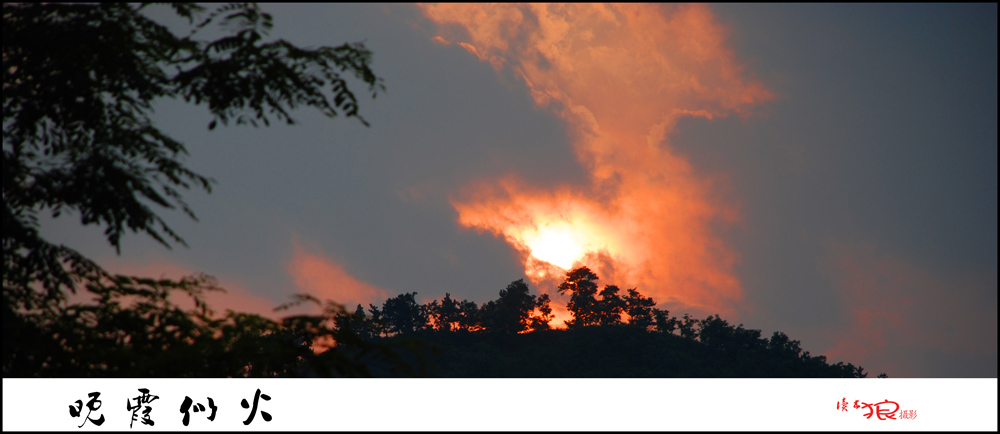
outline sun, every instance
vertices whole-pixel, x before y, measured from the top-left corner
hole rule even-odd
[[[585,249],[567,226],[559,227],[546,227],[540,228],[535,236],[526,238],[526,244],[535,258],[557,266],[566,270],[570,269],[575,261],[584,256]]]

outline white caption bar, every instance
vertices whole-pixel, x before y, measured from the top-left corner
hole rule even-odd
[[[315,430],[334,431],[409,430],[560,430],[786,430],[997,431],[997,379],[449,379],[4,379],[3,384],[3,431],[172,431]]]

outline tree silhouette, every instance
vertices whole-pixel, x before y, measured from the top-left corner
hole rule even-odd
[[[179,97],[196,104],[206,103],[212,115],[209,130],[221,124],[269,124],[271,119],[293,124],[289,110],[305,105],[332,117],[340,115],[360,119],[357,100],[341,74],[352,75],[365,84],[372,97],[384,86],[370,68],[371,54],[361,43],[305,50],[283,40],[267,40],[273,19],[254,4],[225,5],[208,13],[196,4],[171,4],[172,10],[194,27],[191,33],[182,37],[142,14],[143,6],[119,3],[79,4],[3,4],[3,329],[3,375],[113,375],[146,363],[145,376],[173,375],[173,368],[186,365],[177,360],[153,370],[148,353],[135,353],[143,345],[159,352],[169,348],[172,354],[190,354],[190,363],[202,363],[209,352],[235,354],[246,336],[227,342],[228,327],[236,323],[252,328],[255,346],[283,335],[279,324],[234,313],[217,319],[200,298],[207,291],[221,290],[211,280],[195,276],[177,281],[114,275],[69,247],[52,243],[40,236],[38,218],[45,212],[56,218],[66,213],[78,214],[82,224],[102,226],[107,242],[120,254],[121,238],[128,231],[146,234],[167,247],[186,242],[159,217],[158,210],[178,208],[195,219],[180,192],[193,187],[211,191],[212,180],[185,167],[181,160],[187,147],[156,127],[149,116],[154,100]],[[198,310],[185,313],[168,299],[174,291],[192,296]],[[99,305],[67,305],[67,292],[88,291]],[[215,41],[198,39],[198,33],[217,26],[228,33]],[[193,368],[187,372],[212,372],[223,376],[240,374],[228,369],[202,371]],[[299,354],[303,348],[291,338],[289,351],[280,354]],[[124,363],[125,354],[138,360]]]
[[[461,311],[459,302],[450,297],[450,293],[446,294],[439,304],[437,300],[432,301],[428,306],[429,315],[433,318],[435,330],[448,331],[454,331],[460,328]]]
[[[546,330],[550,329],[549,323],[554,317],[550,304],[551,302],[550,298],[548,294],[541,294],[537,299],[535,305],[536,313],[531,318],[530,328],[535,331],[542,330]]]
[[[676,317],[669,317],[669,310],[663,310],[656,308],[652,308],[656,331],[664,333],[671,334],[678,328],[678,321]]]
[[[600,293],[601,299],[597,301],[596,308],[597,322],[601,325],[616,325],[621,324],[621,314],[625,311],[626,303],[618,294],[620,290],[616,285],[607,285]]]
[[[356,334],[360,338],[366,340],[370,340],[379,335],[377,329],[374,325],[372,320],[366,314],[362,305],[358,304],[353,314],[339,313],[335,314],[335,328],[344,332]]]
[[[375,336],[382,336],[387,335],[387,330],[385,322],[383,319],[381,310],[373,304],[369,304],[369,315],[367,318],[368,323]]]
[[[381,316],[386,326],[387,333],[408,335],[427,328],[428,324],[428,319],[426,309],[415,301],[416,292],[412,293],[404,293],[385,301],[382,307]]]
[[[657,324],[656,318],[654,315],[655,301],[649,297],[645,297],[638,292],[636,288],[628,289],[628,294],[624,299],[625,306],[624,310],[629,316],[629,325],[645,330],[652,328]]]
[[[566,278],[558,287],[558,292],[562,294],[570,292],[570,300],[567,307],[573,316],[572,320],[566,321],[567,326],[571,328],[593,325],[599,323],[599,316],[597,310],[597,302],[596,298],[598,277],[588,267],[581,267],[567,272]]]
[[[470,331],[477,331],[482,328],[482,318],[479,308],[475,302],[467,300],[463,300],[459,305],[459,321],[458,319],[459,330]]]
[[[499,298],[495,301],[489,301],[480,309],[483,327],[487,331],[505,334],[515,334],[530,330],[535,330],[547,328],[547,324],[551,317],[551,309],[547,295],[539,298],[529,293],[530,289],[522,278],[511,283],[504,289],[499,291]]]
[[[676,323],[681,336],[693,340],[699,337],[698,325],[700,324],[698,320],[688,315],[690,314],[685,314],[682,321]]]
[[[712,348],[720,349],[725,352],[734,352],[746,350],[753,351],[760,351],[767,348],[768,343],[765,339],[761,339],[761,330],[744,329],[742,324],[736,327],[731,326],[728,322],[715,315],[699,321],[699,332],[698,337],[701,342]]]

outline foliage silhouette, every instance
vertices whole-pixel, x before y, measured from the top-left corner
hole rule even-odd
[[[586,267],[581,267],[568,272],[565,281],[558,286],[559,294],[570,293],[570,300],[567,306],[574,318],[566,323],[570,328],[587,326],[597,324],[599,316],[596,297],[598,276]]]
[[[526,331],[547,328],[548,322],[551,318],[551,309],[548,304],[550,299],[546,296],[539,298],[534,295],[529,294],[529,288],[522,278],[511,283],[504,289],[499,292],[499,300],[491,301],[481,307],[482,328],[493,332],[507,334],[514,334]],[[535,309],[539,309],[539,315],[534,315]]]
[[[629,325],[639,328],[643,330],[648,330],[656,325],[656,317],[654,316],[655,302],[652,298],[642,296],[636,288],[628,289],[628,295],[624,298],[625,310],[629,317]]]
[[[428,305],[428,311],[434,324],[434,330],[451,331],[459,330],[460,325],[461,310],[459,302],[451,298],[450,293],[447,293],[440,303],[435,300]]]
[[[459,319],[459,330],[472,331],[482,330],[482,320],[479,308],[475,302],[466,300],[459,303],[460,316]]]
[[[219,287],[204,275],[174,281],[114,275],[68,246],[53,244],[39,235],[40,214],[78,213],[82,224],[102,226],[108,243],[120,254],[121,238],[127,231],[144,233],[169,248],[185,241],[165,223],[156,210],[179,208],[194,220],[195,214],[184,201],[180,191],[194,187],[211,191],[212,180],[185,167],[181,160],[187,147],[153,125],[148,116],[156,99],[183,97],[187,102],[206,103],[212,115],[209,130],[221,123],[270,125],[270,119],[293,123],[288,111],[305,105],[329,116],[353,117],[368,125],[358,113],[358,102],[342,74],[350,74],[365,84],[372,98],[385,87],[370,68],[371,54],[361,43],[306,50],[283,40],[267,40],[273,19],[254,4],[229,4],[208,12],[194,4],[171,4],[172,11],[192,25],[192,33],[181,37],[141,13],[145,5],[118,4],[3,4],[3,12],[3,352],[4,376],[187,375],[197,376],[278,375],[310,356],[310,340],[295,334],[308,331],[316,337],[331,336],[332,329],[309,329],[304,318],[287,326],[256,316],[231,312],[215,317],[200,296]],[[197,310],[185,311],[168,299],[171,293],[185,293],[194,299]],[[68,293],[83,290],[95,298],[97,305],[69,304]],[[197,40],[198,33],[213,26],[229,32],[217,40]],[[342,374],[360,374],[358,366],[328,365]],[[335,362],[333,353],[318,362]]]
[[[600,292],[601,298],[596,304],[596,311],[597,321],[599,325],[616,325],[621,324],[621,314],[625,311],[626,303],[618,294],[620,290],[616,285],[608,285]]]
[[[399,334],[408,335],[426,329],[429,325],[429,321],[426,308],[415,301],[416,292],[401,294],[384,302],[381,312],[381,318],[385,325],[386,331],[391,334]]]
[[[546,294],[542,294],[536,298],[535,307],[536,313],[530,317],[530,328],[534,331],[551,329],[550,328],[549,324],[554,317],[552,310],[550,297]]]
[[[866,377],[864,370],[849,363],[828,364],[824,356],[812,356],[784,333],[776,332],[769,339],[761,337],[761,331],[732,325],[717,315],[700,320],[685,314],[681,320],[669,316],[669,311],[656,308],[656,301],[633,288],[622,298],[616,285],[608,285],[596,299],[597,276],[586,267],[568,271],[560,289],[571,294],[573,321],[567,321],[568,330],[553,330],[546,327],[552,316],[547,295],[533,296],[524,280],[516,280],[500,291],[500,299],[485,303],[476,314],[479,322],[472,326],[457,319],[456,311],[470,318],[476,304],[468,301],[456,302],[449,293],[439,303],[436,299],[425,306],[434,319],[434,327],[378,337],[374,342],[387,343],[402,339],[419,340],[430,344],[420,358],[422,375],[444,377]],[[396,298],[412,299],[411,294],[404,294]],[[628,314],[628,322],[622,322],[622,313]]]
[[[677,329],[678,323],[677,319],[674,317],[669,317],[669,311],[652,308],[655,324],[655,329],[660,332],[667,333],[673,333],[673,331]]]

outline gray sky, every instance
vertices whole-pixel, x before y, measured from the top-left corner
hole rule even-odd
[[[601,283],[640,288],[676,315],[720,313],[724,319],[769,333],[779,330],[802,342],[806,350],[897,377],[997,377],[997,5],[714,5],[707,7],[652,6],[644,13],[509,8],[482,12],[397,5],[264,5],[275,18],[274,36],[312,47],[362,41],[374,52],[374,69],[388,89],[374,100],[360,98],[361,113],[372,126],[300,110],[294,126],[208,128],[208,110],[169,100],[156,106],[159,125],[189,147],[189,167],[218,181],[211,195],[192,190],[185,197],[201,220],[195,222],[174,211],[163,214],[191,247],[169,250],[141,236],[125,237],[119,258],[96,229],[65,218],[46,223],[42,233],[82,251],[114,271],[173,276],[200,271],[215,275],[231,293],[216,304],[263,312],[301,291],[355,306],[413,290],[423,302],[446,294],[484,303],[513,280],[527,277],[536,291],[551,291],[552,283],[528,254],[542,255],[543,226],[556,229],[564,217],[574,242],[607,256],[603,269],[588,257],[572,257],[599,271]]]

